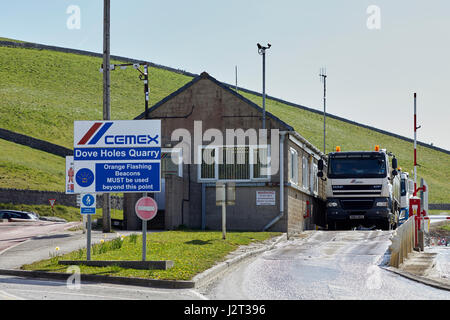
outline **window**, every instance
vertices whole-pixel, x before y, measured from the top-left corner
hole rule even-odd
[[[177,175],[181,178],[183,175],[183,167],[182,150],[177,148],[169,149],[164,148],[161,153],[161,177],[163,178],[167,175]]]
[[[208,146],[206,147],[200,147],[201,162],[198,179],[201,180],[213,181],[220,180],[244,181],[259,180],[267,180],[270,176],[269,172],[270,160],[270,156],[267,146]]]
[[[315,163],[312,164],[311,179],[311,183],[312,185],[311,190],[312,192],[317,194],[318,192],[318,183],[319,183],[317,174],[318,172],[318,165]]]
[[[296,150],[292,148],[290,149],[289,174],[289,179],[291,183],[298,184],[298,154]]]
[[[219,161],[218,169],[219,171],[219,180],[250,180],[250,170],[249,147],[221,147],[217,149],[221,152],[222,157]]]
[[[216,149],[214,148],[209,148],[203,147],[201,150],[201,163],[200,178],[204,180],[211,179],[215,180],[216,178],[216,172],[215,168],[216,166],[216,162],[217,162],[215,158],[216,153]]]
[[[309,169],[309,165],[308,158],[304,156],[302,158],[302,185],[304,189],[309,190]]]
[[[250,160],[253,165],[253,179],[268,179],[270,175],[270,165],[271,161],[270,152],[269,148],[266,146],[261,147],[257,147],[253,148],[253,158]]]

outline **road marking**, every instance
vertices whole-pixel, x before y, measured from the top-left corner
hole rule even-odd
[[[126,285],[106,285],[87,282],[81,282],[82,288],[88,289],[91,288],[95,290],[95,288],[102,289],[108,289],[117,291],[130,292],[136,293],[138,291],[143,294],[157,294],[170,295],[176,293],[188,292],[203,300],[207,300],[209,299],[192,289],[181,290],[165,289],[151,289],[144,287],[135,286],[127,287],[123,287]],[[49,285],[61,285],[61,289],[66,281],[52,281],[33,279],[23,278],[18,279],[14,279],[13,285],[40,285],[44,286]],[[11,290],[18,291],[28,292],[32,291],[50,294],[55,294],[74,295],[95,297],[99,298],[114,299],[135,299],[133,298],[122,298],[111,296],[107,296],[95,295],[89,294],[77,293],[77,291],[69,292],[60,292],[42,291],[38,289],[34,290],[16,289]]]
[[[199,297],[200,299],[205,300],[209,300],[209,299],[200,293],[195,290],[191,289],[189,291],[193,294]]]
[[[39,290],[40,289],[35,290],[23,289],[14,289],[14,291],[25,292],[29,293],[34,292],[40,293],[43,294],[50,294],[58,296],[59,295],[77,296],[98,298],[110,300],[110,299],[127,300],[134,300],[136,299],[111,296],[105,296],[99,295],[87,294],[72,292],[51,291]],[[56,298],[59,299],[61,298]]]
[[[0,290],[0,297],[5,299],[6,300],[24,300],[23,298],[10,294],[4,291]]]

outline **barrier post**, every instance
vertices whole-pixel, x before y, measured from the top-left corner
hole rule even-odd
[[[419,251],[418,236],[418,232],[420,229],[420,198],[416,196],[414,196],[410,198],[409,204],[410,208],[409,207],[410,213],[412,213],[414,217],[415,227],[415,238],[414,249],[418,251]]]

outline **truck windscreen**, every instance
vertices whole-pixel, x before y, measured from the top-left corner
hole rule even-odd
[[[342,155],[330,157],[328,169],[328,177],[333,178],[377,178],[386,177],[387,171],[385,158],[382,156],[358,154],[353,154],[349,155]]]

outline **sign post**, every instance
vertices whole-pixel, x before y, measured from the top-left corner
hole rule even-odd
[[[222,239],[226,240],[226,205],[235,205],[235,184],[231,182],[226,184],[218,182],[216,185],[216,205],[221,206],[222,212]]]
[[[87,239],[87,260],[90,261],[91,259],[91,215],[96,213],[96,195],[94,194],[82,194],[81,197],[80,209],[80,213],[83,215],[87,215],[88,217]]]
[[[147,226],[147,222],[155,217],[157,213],[158,209],[156,201],[146,195],[138,200],[135,205],[135,210],[136,214],[142,221],[142,234],[143,238],[142,245],[142,261],[146,261],[146,244]]]

